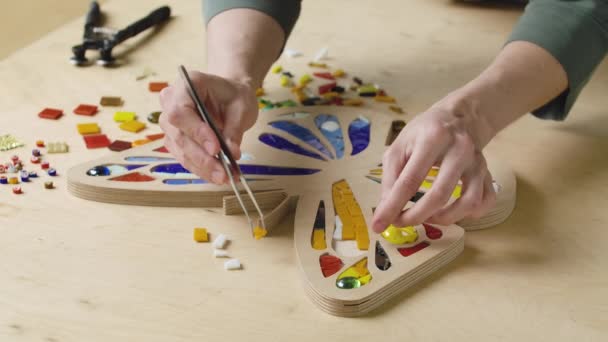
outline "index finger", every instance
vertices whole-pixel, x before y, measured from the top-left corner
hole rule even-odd
[[[382,232],[401,212],[412,196],[416,193],[439,154],[439,150],[434,148],[429,144],[424,144],[419,148],[414,150],[411,158],[409,159],[387,197],[381,201],[376,209],[372,223],[372,229],[378,233]]]

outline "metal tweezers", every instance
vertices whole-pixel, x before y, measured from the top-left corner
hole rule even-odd
[[[266,228],[263,213],[237,163],[230,151],[221,133],[201,100],[195,90],[191,80],[183,64],[179,70],[186,83],[189,93],[197,109],[198,114],[203,121],[210,126],[219,141],[220,147],[220,151],[216,157],[222,164],[229,178],[230,183],[239,203],[247,218],[251,227],[253,233],[255,226],[250,216],[236,184],[235,175],[237,176],[253,204],[259,215],[259,220],[260,224],[265,231]]]

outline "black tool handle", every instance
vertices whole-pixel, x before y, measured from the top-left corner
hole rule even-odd
[[[132,37],[149,28],[156,25],[168,20],[171,14],[170,8],[166,5],[155,10],[145,17],[130,25],[126,28],[119,31],[116,35],[114,39],[114,44],[117,44],[131,37]]]
[[[94,27],[99,26],[99,22],[101,18],[101,13],[99,5],[96,1],[92,1],[90,5],[89,10],[86,17],[85,26],[85,34],[87,33],[86,32],[93,29]]]

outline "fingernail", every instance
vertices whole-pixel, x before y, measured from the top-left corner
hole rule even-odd
[[[385,230],[385,229],[388,225],[381,221],[377,221],[373,224],[372,228],[374,232],[379,233],[380,233]]]
[[[214,144],[211,141],[207,140],[204,142],[204,146],[208,154],[213,155],[215,154],[214,148]]]
[[[215,170],[217,171],[213,171],[211,177],[213,182],[217,184],[222,184],[224,179],[224,172],[219,170]]]

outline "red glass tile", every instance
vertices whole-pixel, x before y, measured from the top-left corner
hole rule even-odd
[[[163,153],[169,153],[169,152],[165,146],[162,146],[158,148],[153,150],[153,151]]]
[[[155,178],[145,174],[143,174],[139,172],[132,172],[134,173],[130,173],[119,176],[117,177],[111,178],[109,179],[113,181],[134,182],[146,182],[155,180]]]
[[[59,109],[49,108],[44,108],[40,113],[39,111],[38,116],[41,118],[56,120],[60,118],[63,114],[63,111]]]
[[[166,82],[150,82],[149,85],[149,91],[154,92],[159,92],[163,89],[168,86],[168,83]]]
[[[335,80],[335,78],[331,73],[327,72],[316,72],[312,74],[317,77],[326,79],[331,80]]]
[[[107,147],[111,150],[116,152],[120,152],[131,148],[132,147],[132,143],[128,141],[116,140]]]
[[[437,228],[427,224],[423,224],[426,234],[429,239],[434,240],[438,239],[442,237],[442,232],[441,230]]]
[[[82,104],[81,104],[73,110],[74,113],[79,115],[83,115],[92,116],[96,114],[98,110],[98,107],[94,105]]]
[[[87,135],[83,136],[86,146],[89,149],[97,148],[108,147],[111,143],[107,136],[104,134],[90,134],[92,135]]]
[[[407,257],[412,255],[421,250],[429,246],[430,245],[429,243],[425,241],[418,244],[414,246],[410,247],[398,248],[398,252],[403,256]]]
[[[336,87],[336,82],[331,82],[333,83],[330,83],[319,86],[318,90],[319,92],[319,94],[323,94],[329,92],[335,87]]]
[[[342,268],[343,264],[342,260],[338,257],[326,254],[320,256],[319,260],[322,272],[324,277],[328,277],[338,272]]]
[[[146,137],[147,139],[152,141],[157,140],[164,138],[165,134],[163,133],[157,133],[159,134],[146,135]]]

